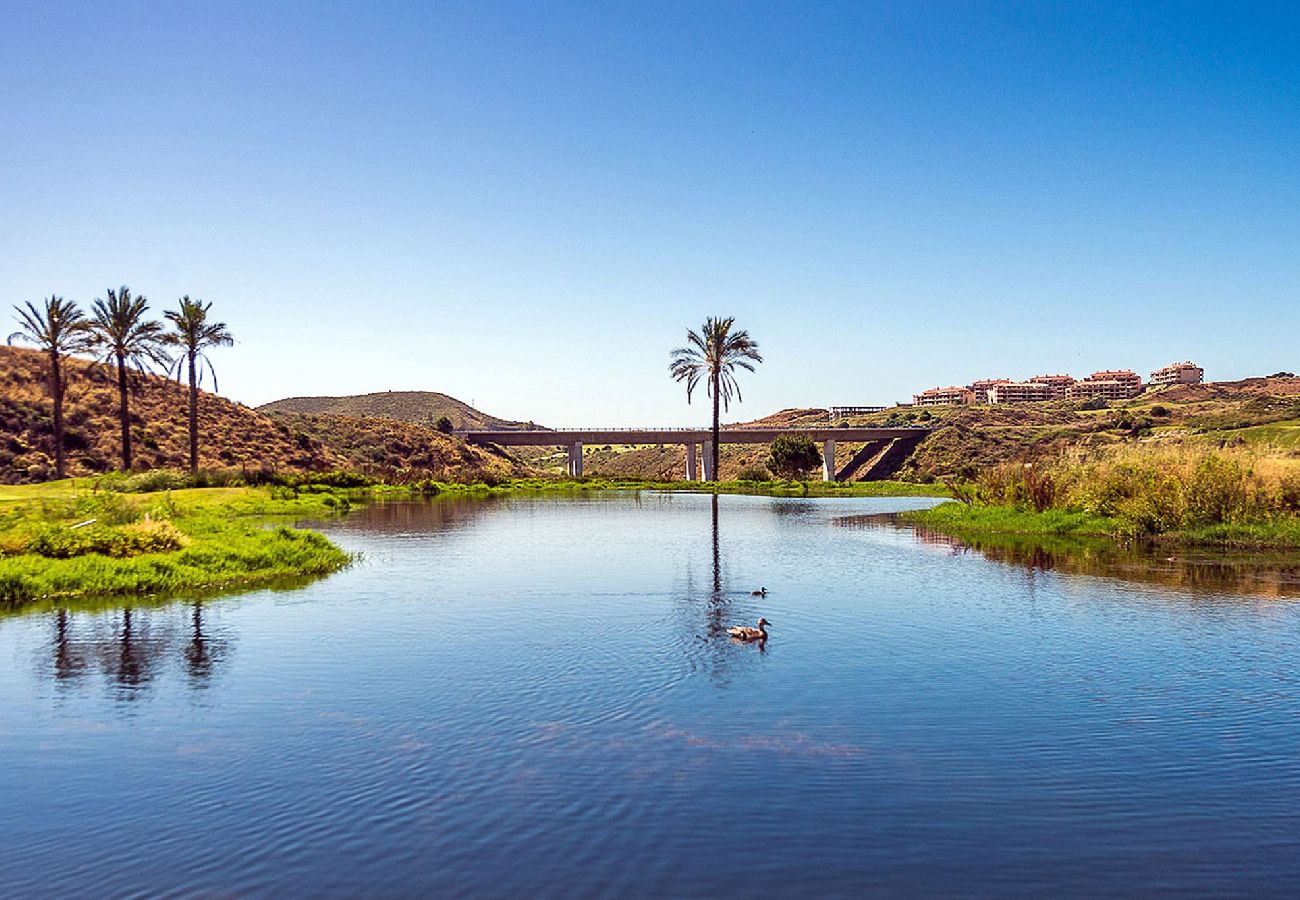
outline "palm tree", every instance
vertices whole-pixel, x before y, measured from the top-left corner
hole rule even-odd
[[[129,412],[128,367],[147,372],[151,365],[167,367],[171,360],[161,351],[163,332],[161,323],[144,319],[149,304],[144,296],[132,297],[128,286],[121,286],[117,292],[107,290],[108,300],[95,299],[92,310],[93,316],[90,327],[94,335],[94,344],[103,362],[116,364],[117,374],[123,469],[129,471],[132,465],[132,456]]]
[[[202,364],[206,365],[213,378],[213,390],[218,390],[215,370],[205,352],[208,348],[233,345],[233,339],[225,324],[220,322],[209,322],[207,316],[212,303],[191,300],[186,294],[179,302],[179,309],[165,311],[164,316],[176,329],[164,337],[167,343],[182,348],[182,355],[172,363],[178,382],[181,378],[183,365],[187,363],[189,390],[189,454],[191,474],[198,475],[198,389],[202,379]]]
[[[712,400],[712,472],[715,479],[718,475],[719,445],[719,405],[728,410],[733,395],[739,402],[742,398],[734,376],[737,368],[754,371],[754,364],[763,362],[756,343],[745,330],[733,330],[734,317],[721,318],[709,317],[698,335],[694,330],[688,330],[687,346],[672,350],[670,371],[675,381],[686,381],[688,403],[697,384],[703,377],[707,382],[707,391]]]
[[[75,303],[56,296],[52,296],[44,301],[44,310],[38,309],[31,301],[25,304],[26,308],[15,306],[22,328],[8,337],[8,343],[12,344],[16,339],[32,343],[48,357],[50,391],[53,399],[56,477],[62,479],[65,475],[64,425],[63,403],[67,385],[67,375],[63,363],[63,356],[86,351],[89,347],[89,336],[85,316]]]

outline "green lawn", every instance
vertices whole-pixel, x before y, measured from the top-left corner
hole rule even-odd
[[[5,488],[0,495],[0,610],[17,609],[39,601],[202,592],[272,583],[287,578],[327,574],[349,564],[350,557],[319,533],[285,526],[267,518],[330,514],[346,509],[349,501],[341,491],[296,492],[281,488],[201,488],[129,495],[95,490],[89,478]]]

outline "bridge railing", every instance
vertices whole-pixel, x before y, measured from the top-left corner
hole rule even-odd
[[[580,426],[557,428],[510,429],[475,428],[454,430],[452,434],[481,433],[536,433],[603,432],[617,433],[638,432],[659,432],[682,433],[710,432],[712,427],[707,425],[700,427],[678,426],[666,426],[607,427],[601,426],[584,427]],[[810,431],[839,430],[839,425],[802,426],[756,425],[742,425],[740,426],[721,426],[720,432],[767,431],[793,432]],[[929,426],[910,424],[903,425],[875,426],[855,426],[843,430],[932,430]]]

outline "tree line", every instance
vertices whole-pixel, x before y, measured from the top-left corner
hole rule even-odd
[[[53,421],[57,478],[66,477],[63,404],[68,384],[68,356],[87,353],[115,368],[119,402],[122,469],[132,469],[132,449],[129,405],[134,373],[159,370],[180,380],[188,376],[189,391],[188,406],[189,460],[191,474],[197,474],[199,437],[197,416],[199,392],[205,366],[217,390],[216,372],[207,356],[208,349],[233,345],[233,337],[224,323],[210,320],[211,303],[182,296],[175,309],[163,311],[165,323],[148,317],[149,303],[143,295],[133,296],[127,286],[106,290],[106,299],[95,299],[88,315],[74,302],[55,295],[45,299],[41,307],[29,301],[15,308],[21,328],[7,338],[10,344],[19,339],[34,346],[46,356],[48,383],[53,402]]]

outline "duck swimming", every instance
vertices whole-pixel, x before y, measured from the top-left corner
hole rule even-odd
[[[742,626],[736,626],[728,629],[728,634],[734,638],[744,641],[765,641],[768,637],[766,626],[770,624],[765,618],[760,618],[757,623],[757,628]]]
[[[751,591],[750,596],[764,597],[767,595],[767,591],[766,587],[763,587],[758,590]]]

